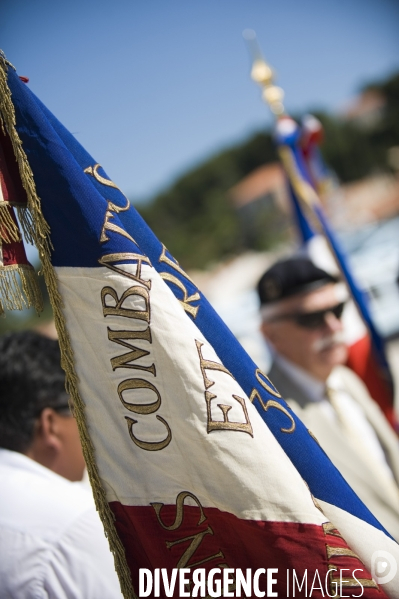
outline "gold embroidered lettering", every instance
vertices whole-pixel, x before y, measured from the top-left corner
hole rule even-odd
[[[172,283],[178,287],[183,293],[183,299],[178,302],[183,306],[184,310],[190,314],[195,318],[199,309],[199,306],[193,306],[189,303],[200,299],[200,294],[197,292],[189,296],[186,288],[182,281],[173,275],[166,272],[159,273],[163,280],[168,281]]]
[[[135,241],[125,230],[114,223],[110,222],[114,215],[127,210],[130,208],[130,202],[117,186],[110,180],[103,177],[97,172],[100,167],[98,163],[92,166],[87,167],[84,172],[94,177],[96,181],[105,186],[117,189],[122,194],[126,201],[126,205],[122,207],[119,206],[110,201],[107,201],[107,209],[105,215],[100,237],[100,244],[110,240],[105,231],[112,231],[125,237],[132,241],[137,245]]]
[[[206,370],[220,371],[228,375],[234,379],[233,375],[221,364],[217,362],[205,359],[202,354],[202,349],[203,344],[196,339],[196,345],[200,361],[200,367],[205,387],[205,398],[207,406],[207,430],[208,434],[213,431],[218,430],[227,430],[244,432],[253,436],[253,430],[249,418],[246,405],[244,399],[236,395],[231,395],[240,405],[246,421],[243,423],[230,421],[228,418],[228,413],[232,406],[221,403],[217,405],[221,411],[223,416],[223,421],[215,421],[212,417],[211,403],[217,396],[207,390],[216,383],[207,377]]]
[[[255,374],[256,378],[263,388],[267,390],[269,393],[278,398],[282,397],[280,393],[275,389],[272,383],[265,373],[263,373],[259,368],[255,370]]]
[[[354,588],[358,587],[369,588],[379,588],[376,582],[372,579],[368,579],[347,577],[333,576],[333,571],[340,571],[341,575],[343,570],[349,570],[349,568],[339,569],[335,566],[331,564],[329,564],[328,568],[330,572],[330,590],[332,593],[336,592],[336,589],[341,587],[344,588]],[[333,588],[332,584],[336,585],[335,589]]]
[[[197,524],[198,525],[202,524],[206,519],[202,506],[200,502],[196,496],[189,492],[183,491],[178,494],[176,500],[176,513],[175,520],[170,526],[166,525],[162,519],[160,514],[161,510],[164,505],[163,503],[151,503],[156,513],[158,521],[162,527],[166,530],[171,531],[178,529],[182,525],[184,513],[184,502],[187,497],[189,497],[194,500],[200,509],[200,517]]]
[[[314,435],[310,429],[307,429],[307,431],[309,434],[318,445],[320,445],[320,444],[318,440],[315,435]]]
[[[151,289],[151,281],[147,280],[141,278],[141,269],[143,261],[151,266],[151,262],[147,257],[140,254],[132,253],[116,253],[114,254],[108,254],[101,257],[98,261],[100,264],[128,278],[138,282],[145,286],[147,289]],[[136,268],[136,274],[133,274],[123,269],[123,265],[116,266],[113,262],[122,261],[128,261],[132,260],[137,261]]]
[[[157,415],[156,419],[163,423],[167,430],[167,435],[165,439],[161,441],[157,442],[150,442],[141,440],[136,437],[133,433],[133,426],[139,421],[126,417],[125,418],[127,422],[130,436],[133,442],[140,448],[147,451],[160,451],[168,446],[172,439],[172,433],[170,428],[168,424],[161,416]]]
[[[188,563],[195,553],[201,544],[204,538],[208,535],[214,535],[212,528],[208,525],[207,528],[195,534],[181,538],[175,541],[166,541],[167,548],[170,549],[176,545],[181,543],[190,541],[190,545],[186,549],[180,558],[177,564],[177,568],[185,568],[183,567],[193,568],[210,561],[220,558],[224,558],[224,553],[220,550],[212,555],[192,563]],[[182,526],[184,517],[184,508],[186,499],[190,498],[196,503],[200,511],[198,521],[196,526],[199,526],[207,520],[201,504],[197,497],[191,493],[186,491],[181,491],[176,498],[176,512],[174,521],[168,525],[161,516],[161,511],[164,505],[163,503],[155,502],[151,504],[155,511],[159,523],[164,530],[171,531],[176,531]],[[219,564],[219,567],[228,567],[227,564]]]
[[[118,368],[126,368],[143,370],[156,376],[156,371],[154,362],[151,366],[146,366],[135,364],[128,364],[150,354],[150,351],[143,350],[129,343],[128,340],[141,339],[149,343],[152,342],[150,327],[148,327],[143,331],[115,331],[107,327],[108,333],[108,339],[131,350],[127,353],[120,356],[115,357],[111,359],[111,366],[114,371]]]
[[[94,177],[98,182],[106,186],[114,188],[120,191],[120,189],[110,180],[103,177],[98,173],[98,169],[102,166],[98,163],[97,162],[94,166],[90,166],[85,169],[84,170],[85,173],[90,175]]]
[[[257,398],[264,411],[267,411],[270,407],[274,407],[282,412],[291,420],[291,425],[288,429],[283,427],[279,430],[284,433],[293,433],[296,427],[295,421],[292,415],[287,408],[278,402],[274,400],[269,400],[265,403],[262,398],[259,392],[256,388],[253,388],[249,400],[253,403]],[[276,397],[281,398],[280,394],[270,386],[271,382],[268,378],[260,369],[256,369],[255,374],[256,378],[263,388]]]
[[[211,406],[211,400],[217,396],[206,391],[207,411],[208,422],[207,431],[209,433],[216,430],[227,430],[244,432],[253,437],[253,431],[248,414],[244,399],[236,395],[231,396],[240,404],[245,417],[245,423],[236,422],[228,420],[228,413],[232,406],[223,404],[217,404],[223,415],[223,421],[217,421],[212,419]]]
[[[163,243],[162,246],[162,250],[161,255],[159,259],[159,262],[163,262],[167,264],[182,275],[194,285],[196,285],[195,284],[187,274],[180,266],[178,262],[174,259],[170,259],[166,254],[167,249]]]
[[[144,321],[149,325],[150,321],[150,298],[149,289],[151,285],[150,281],[141,280],[141,260],[149,261],[139,254],[137,267],[136,276],[122,272],[131,278],[139,279],[145,286],[135,285],[125,290],[119,299],[117,290],[110,286],[104,287],[101,291],[101,300],[104,316],[117,316]],[[145,417],[151,415],[161,407],[161,396],[157,388],[149,381],[139,378],[130,378],[121,382],[116,389],[122,405],[131,412]],[[152,340],[150,326],[143,330],[134,331],[126,330],[113,330],[107,327],[108,339],[117,344],[127,348],[128,352],[110,359],[111,365],[114,371],[118,368],[126,368],[146,371],[156,376],[155,364],[147,365],[131,363],[150,355],[150,351],[145,350],[132,344],[132,340],[142,340],[151,344]],[[157,414],[156,419],[163,424],[166,429],[166,437],[159,441],[148,441],[137,436],[133,430],[134,425],[139,421],[135,419],[125,416],[130,437],[138,448],[148,451],[159,451],[168,446],[172,439],[172,432],[165,419]],[[143,396],[148,396],[148,392],[155,394],[155,398],[150,403],[134,403],[125,400],[124,393],[129,391],[133,393],[138,390],[142,392],[136,398],[141,400]],[[138,257],[134,254],[110,254],[102,258],[104,264],[110,268],[117,270],[113,265],[109,265],[107,261]],[[140,309],[135,309],[124,305],[127,299],[133,296],[139,297],[140,303]],[[112,299],[113,303],[109,304],[108,296]]]
[[[322,524],[324,534],[327,534],[341,538],[342,538],[342,536],[333,523],[329,522],[326,522]]]
[[[268,401],[264,407],[265,412],[266,411],[271,407],[281,411],[282,412],[289,418],[291,422],[291,426],[288,428],[283,427],[279,430],[283,433],[293,433],[296,427],[296,424],[294,419],[292,415],[286,408],[276,401],[274,400],[268,400]]]
[[[327,555],[327,559],[330,560],[331,558],[344,556],[347,557],[353,557],[357,559],[360,559],[358,555],[348,548],[340,547],[333,547],[329,545],[326,545]]]
[[[207,529],[194,535],[188,536],[172,542],[168,541],[166,543],[167,548],[170,549],[176,545],[186,541],[192,541],[179,560],[176,567],[181,568],[187,567],[192,568],[199,566],[199,565],[220,557],[225,557],[221,551],[213,555],[193,563],[188,564],[189,561],[201,544],[205,536],[215,534],[209,525]]]
[[[136,241],[128,234],[126,230],[112,222],[109,222],[116,216],[114,215],[129,209],[130,205],[128,199],[125,207],[120,207],[110,201],[107,201],[107,208],[105,214],[103,225],[101,231],[100,239],[100,243],[103,243],[109,240],[109,238],[106,233],[106,231],[111,231],[119,234],[125,237],[133,242],[137,245]]]
[[[206,374],[206,370],[210,370],[219,371],[224,373],[228,375],[234,379],[234,377],[226,367],[219,363],[214,361],[208,360],[203,358],[202,351],[201,349],[203,345],[200,341],[196,340],[196,345],[198,353],[200,360],[200,366],[205,386],[206,389],[208,389],[216,383],[209,379]]]
[[[151,382],[138,378],[131,378],[133,379],[128,379],[120,383],[117,390],[120,400],[126,409],[137,414],[151,414],[157,411],[161,404],[161,396],[158,390]],[[157,398],[155,401],[149,404],[133,404],[125,401],[123,397],[123,392],[130,390],[136,390],[138,389],[148,389],[154,392]]]
[[[150,323],[150,312],[149,293],[147,289],[140,286],[133,286],[127,289],[122,295],[119,300],[116,290],[109,286],[106,286],[101,291],[101,298],[103,309],[103,313],[104,317],[111,315],[147,321],[145,322]],[[122,306],[126,299],[133,296],[138,296],[144,299],[145,306],[145,310],[138,310],[130,308],[123,308]],[[115,306],[111,306],[105,302],[108,295],[115,301]]]

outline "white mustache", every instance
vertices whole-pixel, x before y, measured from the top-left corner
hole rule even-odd
[[[337,331],[337,332],[327,337],[324,337],[315,341],[313,345],[313,351],[319,352],[325,349],[328,349],[336,345],[345,343],[344,335],[342,331]]]

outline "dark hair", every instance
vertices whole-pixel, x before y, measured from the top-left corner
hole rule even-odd
[[[66,408],[68,401],[65,389],[65,376],[60,364],[60,351],[58,342],[31,331],[12,333],[0,337],[0,447],[23,453],[28,449],[33,439],[35,421],[46,407],[57,409]]]

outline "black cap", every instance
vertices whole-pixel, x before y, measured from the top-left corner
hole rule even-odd
[[[257,288],[261,304],[266,304],[284,299],[288,297],[314,290],[327,284],[338,282],[338,278],[333,276],[316,266],[307,258],[298,257],[282,260],[276,263],[264,273],[259,282]]]

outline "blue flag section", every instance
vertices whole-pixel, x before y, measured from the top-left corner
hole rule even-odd
[[[376,328],[371,315],[368,296],[359,286],[350,268],[347,258],[338,241],[329,223],[317,194],[318,188],[322,187],[327,175],[327,171],[318,148],[313,139],[308,139],[305,146],[303,137],[306,136],[306,121],[302,129],[292,118],[284,116],[279,119],[276,124],[276,141],[289,181],[294,217],[297,223],[299,234],[302,244],[306,244],[315,234],[314,226],[310,222],[312,218],[319,230],[325,237],[352,298],[369,334],[371,342],[371,355],[366,370],[368,374],[362,376],[372,396],[377,400],[391,424],[396,428],[397,424],[393,406],[393,381],[386,355],[384,341]]]
[[[132,243],[136,244],[134,260],[149,260],[179,300],[182,306],[215,350],[223,364],[230,372],[247,394],[278,441],[307,484],[314,497],[346,512],[388,534],[351,489],[303,424],[289,408],[272,383],[250,358],[195,285],[149,228],[127,199],[97,163],[21,81],[13,70],[8,69],[8,80],[16,115],[16,127],[33,174],[44,217],[51,228],[52,265],[65,267],[100,266],[106,255],[118,254],[121,261],[132,256]],[[97,243],[88,245],[86,239],[96,239]]]
[[[291,179],[288,177],[287,179],[293,217],[295,223],[300,245],[305,246],[316,234],[314,226],[306,215],[301,202],[293,186]],[[288,142],[294,147],[299,149],[299,144],[301,136],[300,130],[292,120],[287,118],[284,118],[279,121],[275,131],[275,140],[277,147]]]

